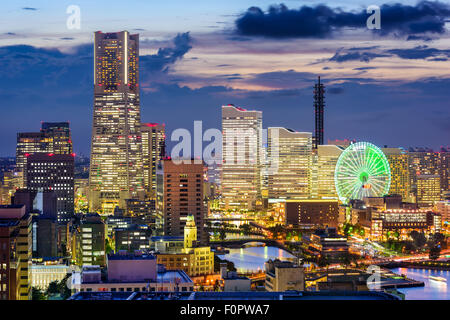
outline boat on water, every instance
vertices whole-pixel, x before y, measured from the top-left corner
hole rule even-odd
[[[442,277],[432,276],[427,277],[432,280],[444,282],[447,282],[447,279]]]

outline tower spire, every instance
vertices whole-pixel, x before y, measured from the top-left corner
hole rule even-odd
[[[316,150],[318,145],[324,145],[324,91],[325,93],[324,85],[320,81],[320,76],[318,76],[318,81],[314,87],[314,98],[315,120],[315,130],[314,143],[314,147]]]

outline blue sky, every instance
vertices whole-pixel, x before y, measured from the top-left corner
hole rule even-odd
[[[92,118],[92,46],[93,32],[99,30],[106,32],[125,30],[141,34],[141,91],[142,122],[165,122],[169,132],[177,127],[192,129],[194,120],[203,120],[203,128],[220,128],[220,105],[229,103],[263,111],[263,126],[284,126],[300,131],[313,131],[312,86],[317,75],[321,75],[327,87],[325,122],[325,137],[331,139],[351,138],[391,146],[427,146],[437,148],[450,145],[450,42],[449,31],[450,1],[430,2],[404,1],[397,5],[388,1],[331,1],[317,7],[318,1],[284,1],[281,7],[279,2],[238,0],[220,1],[133,1],[13,1],[2,4],[0,31],[0,105],[2,112],[0,123],[0,156],[14,155],[17,131],[38,131],[41,121],[71,121],[75,152],[89,154]],[[365,8],[370,4],[381,5],[381,30],[373,32],[365,27]],[[69,30],[66,26],[66,7],[77,4],[81,11],[81,29]]]

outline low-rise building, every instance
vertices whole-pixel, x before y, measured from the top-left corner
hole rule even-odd
[[[303,267],[288,261],[281,261],[277,259],[273,261],[269,259],[265,264],[265,270],[266,274],[265,287],[266,291],[277,291],[297,290],[302,291],[305,287],[305,276]]]
[[[193,283],[189,276],[182,270],[165,270],[165,268],[157,265],[156,257],[152,255],[140,254],[120,254],[116,255],[108,255],[107,271],[107,275],[102,275],[100,266],[84,266],[80,272],[73,272],[71,285],[74,293],[77,292],[105,291],[112,292],[153,292],[158,291],[181,292],[193,291]]]
[[[41,290],[46,290],[51,282],[56,281],[60,281],[64,279],[68,273],[70,273],[71,268],[69,266],[60,264],[47,264],[43,263],[41,264],[34,264],[31,266],[32,280],[32,286]]]
[[[310,238],[304,238],[307,249],[311,252],[324,257],[331,263],[340,262],[348,253],[348,247],[347,238],[338,234],[336,228],[327,228],[325,229],[318,229],[308,237]]]
[[[251,280],[247,277],[242,276],[238,276],[236,272],[232,271],[227,271],[227,263],[221,263],[220,270],[221,275],[221,279],[223,282],[223,291],[228,292],[246,292],[251,291]]]

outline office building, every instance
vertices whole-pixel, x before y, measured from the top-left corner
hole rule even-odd
[[[69,155],[73,153],[73,148],[72,144],[70,126],[68,122],[43,122],[41,126],[40,132],[17,133],[16,158],[17,170],[20,172],[25,172],[27,164],[28,155],[36,153],[43,153],[64,154]],[[26,186],[27,180],[26,174],[23,174],[21,183],[19,187],[22,188]]]
[[[131,35],[126,31],[114,33],[103,33],[99,31],[95,33],[94,48],[94,103],[89,184],[90,188],[90,212],[99,212],[105,214],[113,214],[115,207],[125,208],[125,199],[144,199],[144,183],[142,153],[142,141],[140,115],[139,77],[139,66],[138,62],[139,50],[139,38],[137,34]]]
[[[266,291],[273,292],[282,292],[290,290],[304,291],[305,287],[305,276],[303,267],[291,262],[287,261],[281,261],[277,259],[275,260],[268,260],[265,264],[265,274],[266,272],[265,287]]]
[[[57,206],[57,223],[67,223],[72,217],[74,213],[74,155],[67,155],[48,153],[35,153],[27,156],[27,166],[26,170],[27,180],[27,189],[34,191],[53,191],[57,198],[56,202]]]
[[[26,213],[26,209],[24,205],[0,205],[0,272],[1,276],[0,287],[0,299],[5,300],[31,300],[31,285],[32,281],[31,277],[32,251],[32,232],[31,215]]]
[[[214,274],[214,254],[209,246],[201,246],[198,244],[197,233],[197,229],[193,215],[188,215],[184,230],[184,236],[179,238],[171,237],[165,237],[158,239],[151,239],[157,252],[157,263],[164,265],[167,270],[183,270],[191,277]],[[183,245],[181,248],[181,242]]]
[[[316,153],[315,162],[313,166],[316,168],[317,175],[316,173],[317,180],[313,179],[312,183],[317,185],[317,193],[316,197],[320,199],[338,199],[334,178],[335,174],[335,170],[338,159],[344,149],[342,147],[335,145],[318,145]]]
[[[141,250],[145,251],[150,249],[150,241],[152,233],[151,229],[146,225],[132,225],[126,228],[116,228],[114,232],[115,234],[115,252],[119,252],[119,250],[123,250],[132,253],[137,250]]]
[[[296,132],[290,129],[273,127],[269,127],[268,130],[268,197],[271,199],[306,199],[310,198],[312,154],[312,134],[308,132]]]
[[[299,201],[289,200],[285,202],[286,225],[291,225],[296,227],[310,225],[310,226],[329,227],[338,228],[339,209],[337,200],[301,200]]]
[[[25,133],[17,133],[16,158],[16,163],[18,171],[24,173],[26,170],[27,161],[27,157],[31,154],[38,153],[53,153],[53,143],[52,138],[43,132],[29,132]],[[23,174],[21,183],[20,184],[20,188],[26,187],[26,174]]]
[[[165,124],[153,123],[141,123],[142,143],[143,162],[144,174],[144,182],[146,193],[149,198],[154,200],[156,197],[156,175],[157,163],[162,160],[165,156]]]
[[[106,264],[105,241],[105,225],[100,216],[96,214],[90,214],[83,216],[82,220],[73,237],[73,250],[72,248],[73,258],[78,266],[89,265],[98,265],[103,266]]]
[[[391,181],[389,193],[401,195],[404,200],[410,199],[410,187],[411,179],[410,181],[409,155],[404,149],[400,148],[381,148],[386,157],[388,161],[390,166],[391,176]]]
[[[204,220],[203,187],[203,164],[198,164],[188,161],[192,163],[178,163],[170,159],[166,159],[160,162],[158,173],[158,181],[157,210],[163,218],[163,223],[164,235],[169,236],[180,236],[184,234],[184,228],[189,215],[193,214],[198,232],[200,242],[206,242],[207,234],[203,232]]]
[[[442,218],[442,222],[447,224],[450,223],[450,200],[443,200],[436,203],[436,212],[440,214]]]
[[[223,136],[222,145],[222,166],[221,189],[225,207],[234,207],[255,208],[258,200],[261,198],[261,185],[262,175],[261,171],[262,161],[262,112],[246,110],[232,105],[222,106],[222,132]]]
[[[73,148],[71,134],[70,126],[69,122],[43,122],[41,126],[41,132],[48,137],[51,137],[51,152],[55,154],[73,154]],[[40,152],[46,152],[45,150]]]
[[[439,175],[417,175],[416,178],[417,192],[417,196],[416,200],[419,207],[431,207],[437,202],[441,200],[441,181]]]

